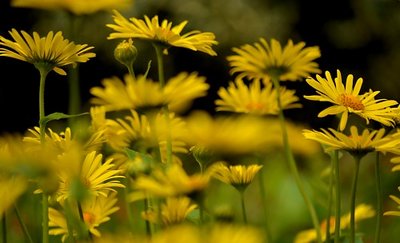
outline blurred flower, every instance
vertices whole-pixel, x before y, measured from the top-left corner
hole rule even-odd
[[[76,196],[78,195],[72,195],[78,193],[79,196],[87,191],[90,196],[107,196],[108,191],[115,191],[115,188],[121,188],[125,187],[118,179],[124,178],[120,170],[115,169],[111,159],[109,159],[103,162],[103,155],[94,151],[87,154],[82,162],[80,161],[80,157],[73,154],[64,154],[60,159],[60,163],[71,163],[71,160],[77,160],[82,163],[79,171],[68,171],[64,170],[59,172],[60,187],[57,193],[57,201],[62,202],[66,199],[72,196]]]
[[[190,114],[186,120],[188,131],[186,141],[189,145],[197,146],[213,153],[220,154],[228,154],[232,155],[243,154],[258,152],[262,152],[269,149],[270,146],[279,143],[281,139],[281,135],[274,130],[270,129],[271,122],[265,118],[245,115],[234,117],[227,117],[221,116],[214,118],[205,112],[197,111]]]
[[[389,216],[389,215],[392,216],[398,216],[400,217],[400,198],[396,196],[392,195],[389,195],[389,196],[394,202],[398,204],[397,207],[399,210],[397,211],[388,211],[384,212],[384,215]],[[400,191],[400,187],[398,187],[399,192]]]
[[[165,226],[169,226],[177,224],[184,222],[189,214],[197,208],[197,205],[192,202],[190,198],[186,197],[167,197],[165,203],[161,204],[161,211],[160,213],[152,209],[148,211],[142,213],[142,217],[152,223],[161,223]],[[158,218],[160,215],[161,219]]]
[[[163,20],[160,26],[159,20],[157,15],[150,20],[145,14],[144,20],[135,18],[129,18],[129,20],[124,17],[116,10],[113,11],[113,16],[115,24],[107,24],[106,26],[112,29],[116,32],[110,34],[108,39],[124,38],[141,39],[147,40],[167,46],[172,46],[186,48],[195,51],[200,51],[213,56],[217,55],[211,46],[218,43],[215,39],[215,35],[210,32],[201,32],[197,30],[191,31],[185,34],[181,35],[181,32],[188,22],[185,21],[176,26],[172,27],[172,22],[168,22],[168,20]]]
[[[370,205],[364,204],[359,204],[355,209],[355,223],[365,219],[375,216],[375,211]],[[316,232],[314,228],[309,230],[302,231],[297,234],[295,238],[294,243],[308,243],[315,242],[316,238]],[[340,222],[340,229],[342,230],[348,228],[350,224],[350,213],[349,213],[341,217]],[[321,224],[322,238],[323,242],[326,237],[327,223],[325,219]],[[330,226],[329,233],[332,234],[335,232],[335,218],[331,216],[330,221]]]
[[[369,131],[368,129],[364,129],[360,135],[356,126],[350,126],[350,136],[343,133],[330,128],[326,129],[321,129],[322,132],[313,130],[313,131],[308,130],[304,130],[303,134],[307,138],[318,142],[325,146],[325,150],[328,152],[334,150],[345,150],[349,152],[356,153],[362,153],[360,154],[376,151],[384,153],[389,152],[394,152],[398,151],[398,147],[400,143],[399,137],[400,133],[396,133],[385,135],[385,129],[383,128],[376,130]]]
[[[272,77],[282,81],[296,81],[307,77],[312,73],[320,73],[318,66],[318,64],[313,61],[321,56],[319,47],[315,46],[311,47],[305,47],[305,42],[294,44],[292,40],[289,40],[287,44],[283,49],[280,43],[276,39],[271,39],[270,45],[264,38],[260,38],[259,43],[255,43],[252,45],[247,44],[242,46],[239,48],[233,48],[233,51],[237,54],[226,57],[231,67],[230,73],[233,74],[238,73],[237,78],[247,78],[251,80],[261,80],[265,84],[269,83]]]
[[[236,79],[235,82],[230,82],[229,87],[227,88],[219,88],[218,94],[220,98],[215,101],[217,111],[230,111],[240,113],[247,113],[259,115],[264,115],[268,114],[277,115],[279,110],[276,98],[277,93],[270,81],[265,87],[261,87],[259,80],[256,80],[251,83],[249,87],[245,85],[242,79]],[[299,101],[298,97],[294,95],[295,91],[289,90],[283,87],[281,87],[279,92],[282,106],[283,109],[298,108],[302,105],[298,103],[295,103]]]
[[[120,9],[124,9],[129,7],[133,4],[133,0],[84,0],[86,1],[78,0],[11,0],[11,6],[16,7],[25,7],[50,10],[60,9],[68,11],[76,15],[92,14],[98,11],[105,10],[111,10],[116,8]]]
[[[95,57],[95,53],[89,52],[94,47],[90,47],[86,44],[80,45],[63,38],[61,30],[55,34],[51,30],[46,37],[40,37],[37,32],[33,32],[33,36],[31,36],[26,32],[22,30],[20,35],[15,28],[8,32],[15,41],[12,41],[0,36],[0,46],[4,46],[6,48],[0,48],[0,56],[9,57],[28,62],[35,65],[36,68],[44,67],[49,70],[53,70],[60,75],[66,75],[66,72],[61,67],[72,64],[75,65],[79,62],[87,62],[91,58]]]
[[[353,86],[353,75],[347,75],[345,87],[342,78],[341,72],[337,69],[337,77],[332,79],[330,72],[326,70],[325,74],[326,78],[317,75],[316,80],[313,78],[307,78],[305,81],[317,91],[317,95],[313,95],[303,96],[307,99],[315,101],[328,102],[332,103],[333,105],[325,109],[318,114],[318,117],[324,117],[328,115],[334,115],[341,114],[339,129],[342,131],[345,129],[347,122],[349,113],[353,113],[365,119],[368,125],[370,119],[374,120],[387,126],[394,126],[395,113],[392,106],[398,104],[398,102],[394,100],[379,99],[375,101],[375,98],[381,91],[370,91],[360,95],[361,86],[363,82],[363,78],[358,78],[354,87]]]
[[[0,218],[2,218],[5,213],[18,199],[26,190],[28,186],[28,181],[24,178],[20,176],[8,176],[1,174],[0,177],[0,198],[1,196],[0,205]]]
[[[191,103],[195,99],[206,95],[209,88],[205,78],[197,75],[195,72],[191,73],[182,72],[176,76],[169,79],[163,89],[158,82],[154,82],[141,75],[134,79],[131,75],[126,75],[123,83],[120,79],[116,77],[104,79],[102,83],[104,87],[92,87],[89,92],[94,96],[90,102],[95,105],[101,105],[105,107],[107,111],[111,111],[127,109],[133,109],[156,108],[160,107],[164,105],[168,105],[169,110],[173,112],[179,112],[185,110]]]
[[[82,205],[83,220],[92,235],[98,237],[102,236],[99,230],[100,225],[110,220],[110,215],[119,210],[119,207],[116,206],[117,202],[117,193],[113,192],[106,195],[92,198],[88,201],[85,201]],[[57,210],[53,208],[49,208],[49,235],[62,235],[62,242],[65,242],[68,237],[68,230],[66,217],[62,211]]]
[[[240,191],[244,191],[247,187],[253,180],[256,175],[262,167],[262,165],[253,164],[251,165],[228,165],[223,162],[218,162],[212,165],[214,172],[212,175],[215,178],[227,184],[231,185]]]

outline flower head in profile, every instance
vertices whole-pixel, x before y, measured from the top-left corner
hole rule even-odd
[[[149,210],[143,213],[142,212],[142,217],[149,221],[153,223],[161,223],[165,226],[169,226],[177,224],[182,223],[186,220],[188,215],[192,212],[198,207],[197,204],[193,203],[190,198],[183,196],[178,197],[170,197],[166,198],[165,202],[161,206],[161,211],[160,215],[156,210]],[[158,218],[159,215],[161,219]]]
[[[91,14],[103,10],[119,9],[123,9],[127,8],[133,4],[133,0],[84,0],[86,1],[78,0],[12,0],[10,4],[14,7],[24,7],[41,9],[52,10],[57,10],[59,9],[68,11],[76,15]]]
[[[51,30],[46,37],[40,37],[37,32],[33,32],[32,36],[22,30],[20,34],[17,30],[13,29],[9,33],[14,40],[9,40],[2,36],[0,36],[0,56],[3,56],[13,58],[30,63],[35,65],[36,68],[45,69],[47,72],[52,70],[61,75],[66,75],[66,72],[61,68],[68,65],[75,65],[78,63],[82,63],[86,62],[91,58],[95,57],[95,53],[89,52],[89,51],[94,48],[85,44],[75,44],[64,38],[61,31],[54,34]]]
[[[257,164],[247,165],[228,165],[223,162],[218,162],[212,165],[214,171],[212,175],[215,178],[227,184],[231,185],[240,191],[246,189],[248,185],[252,182],[257,173],[261,170],[262,166]]]
[[[203,32],[196,30],[183,34],[181,32],[188,22],[184,21],[174,27],[168,20],[164,20],[160,23],[157,15],[150,19],[148,16],[144,15],[144,20],[135,18],[131,18],[127,19],[114,9],[113,14],[114,24],[107,24],[106,26],[114,30],[116,32],[109,34],[108,39],[124,38],[140,39],[147,40],[155,43],[159,43],[167,47],[171,46],[185,48],[195,51],[200,51],[215,57],[217,53],[212,49],[212,45],[216,45],[218,43],[215,39],[215,35],[210,32]]]
[[[337,76],[333,79],[329,71],[325,71],[325,78],[318,75],[314,78],[307,78],[306,82],[316,90],[317,94],[313,95],[303,96],[307,99],[315,101],[328,102],[333,104],[333,105],[325,109],[318,114],[318,117],[324,117],[328,115],[341,115],[339,126],[339,128],[342,132],[345,128],[348,120],[349,113],[353,113],[365,119],[368,125],[369,120],[374,120],[386,126],[394,126],[395,122],[394,119],[396,112],[393,112],[393,106],[398,104],[396,100],[376,99],[374,98],[381,92],[377,91],[369,91],[363,94],[360,94],[363,81],[363,78],[358,78],[354,86],[353,85],[354,76],[350,74],[346,78],[346,82],[344,85],[341,73],[338,69],[337,71]]]
[[[82,203],[82,208],[83,220],[91,234],[96,237],[102,237],[99,229],[100,225],[110,220],[110,216],[114,213],[120,209],[116,206],[117,202],[117,192],[112,192],[114,193],[109,193],[105,196],[94,197],[89,200]],[[63,211],[60,211],[54,208],[49,208],[49,235],[62,235],[62,242],[65,242],[69,235],[66,216]],[[72,232],[75,234],[76,232]]]
[[[179,112],[183,111],[190,106],[191,102],[195,99],[206,95],[209,88],[205,78],[200,76],[196,72],[190,73],[182,72],[168,80],[165,86],[162,88],[159,82],[155,82],[143,76],[139,76],[135,79],[130,75],[126,75],[123,81],[116,77],[105,79],[102,81],[104,87],[93,87],[90,91],[93,96],[91,103],[95,105],[100,105],[105,107],[109,111],[128,109],[141,109],[159,107],[163,105],[168,105],[169,110],[175,112]]]
[[[233,74],[237,73],[239,78],[246,78],[250,80],[260,80],[266,84],[273,78],[282,81],[296,81],[307,77],[311,74],[320,72],[318,65],[314,60],[321,56],[319,47],[315,46],[310,47],[306,47],[305,41],[295,44],[290,39],[284,47],[275,39],[271,39],[271,43],[268,43],[264,38],[260,38],[259,42],[252,45],[248,44],[244,45],[239,48],[233,48],[233,51],[237,54],[226,57],[231,67],[230,73]]]
[[[355,223],[375,216],[375,211],[370,205],[364,204],[359,204],[355,209]],[[314,228],[313,229],[305,230],[298,233],[295,238],[294,243],[309,243],[314,242],[317,238],[317,234]],[[342,216],[340,220],[340,229],[347,229],[350,225],[350,213]],[[325,240],[327,228],[327,221],[325,219],[321,224],[322,238],[323,242]],[[334,235],[335,229],[335,218],[331,216],[330,220],[330,224],[329,233]]]
[[[352,153],[356,153],[367,154],[365,153],[376,151],[384,153],[389,152],[396,152],[400,143],[399,137],[399,133],[386,134],[384,127],[378,130],[372,130],[364,129],[360,135],[356,126],[350,126],[350,135],[348,135],[330,128],[319,131],[304,130],[303,135],[308,139],[314,140],[325,146],[325,150],[328,152],[334,150],[345,150]]]
[[[266,87],[261,87],[260,81],[258,80],[253,81],[249,86],[245,85],[242,79],[236,79],[235,82],[231,82],[228,88],[219,88],[218,94],[220,98],[215,101],[217,111],[228,111],[240,113],[246,113],[260,115],[265,115],[269,114],[274,115],[278,114],[279,110],[276,98],[277,92],[273,87],[272,81],[264,86]],[[298,108],[302,105],[298,103],[299,99],[294,93],[294,91],[281,87],[279,91],[280,95],[281,103],[283,109]]]

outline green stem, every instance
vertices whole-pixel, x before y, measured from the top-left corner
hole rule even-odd
[[[276,90],[277,98],[277,102],[279,110],[279,119],[281,126],[282,132],[282,136],[284,148],[285,156],[289,165],[289,168],[294,178],[298,188],[309,211],[317,236],[317,242],[322,243],[322,239],[320,226],[318,218],[314,207],[306,192],[302,181],[300,177],[294,157],[289,144],[287,130],[285,124],[285,118],[284,116],[279,92],[280,88],[279,80],[275,78],[272,78],[273,83]]]
[[[351,191],[350,210],[350,243],[355,243],[355,211],[356,195],[357,185],[359,173],[359,169],[361,158],[361,156],[357,155],[353,155],[353,156],[355,163],[354,173],[352,187]]]
[[[331,236],[330,228],[331,220],[333,199],[334,173],[334,156],[335,155],[331,156],[331,167],[329,183],[328,202],[328,212],[326,221],[325,240],[326,242],[330,242],[330,234]]]
[[[43,243],[47,243],[49,242],[48,231],[48,220],[49,222],[48,213],[48,194],[43,192],[42,195],[42,241]]]
[[[163,89],[165,85],[164,70],[163,57],[162,48],[161,46],[157,44],[153,44],[154,47],[156,52],[158,68],[158,75],[160,86]],[[166,155],[167,165],[170,165],[172,162],[172,141],[170,132],[168,129],[167,133],[166,150]],[[164,105],[162,109],[163,115],[164,113],[164,118],[167,124],[167,127],[169,127],[169,112],[168,105]]]
[[[265,229],[266,235],[266,243],[271,242],[270,233],[268,223],[267,201],[265,185],[264,182],[265,182],[264,177],[264,170],[261,170],[258,177],[260,193],[261,201],[263,207],[264,217],[265,219],[263,224]]]
[[[132,77],[133,79],[137,79],[136,78],[133,67],[132,65],[126,65],[127,68],[129,73]]]
[[[150,223],[148,220],[145,220],[146,232],[147,236],[152,237],[152,231]],[[150,200],[146,197],[144,200],[144,207],[146,213],[150,208]],[[159,213],[159,217],[160,216],[161,216],[161,213]],[[161,217],[160,217],[160,221],[162,220]]]
[[[33,241],[30,234],[29,233],[29,232],[22,218],[18,208],[17,205],[14,205],[14,209],[18,220],[21,226],[25,236],[28,240],[28,242],[33,243]]]
[[[244,191],[240,191],[241,208],[242,210],[242,216],[244,224],[246,224],[247,226],[248,223],[246,210],[245,203]]]
[[[130,192],[129,179],[129,175],[127,174],[126,173],[125,186],[124,190],[125,200],[129,225],[130,231],[131,232],[133,233],[134,225],[133,211],[131,205],[131,204],[128,200],[128,196]]]
[[[376,225],[374,242],[377,243],[381,242],[380,241],[381,229],[382,209],[382,199],[381,180],[380,163],[380,159],[379,152],[376,152],[375,168],[376,182],[377,203],[377,214]]]
[[[4,212],[2,216],[2,237],[3,243],[7,243],[7,227],[6,216],[6,212]]]
[[[336,243],[340,243],[340,230],[341,210],[341,194],[339,166],[338,156],[339,152],[338,151],[334,151],[333,160],[334,165],[335,183],[335,200],[336,204],[335,217],[335,231],[334,242]]]

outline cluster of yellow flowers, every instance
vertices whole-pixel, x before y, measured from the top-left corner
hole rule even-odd
[[[123,39],[115,50],[115,58],[127,68],[127,74],[121,79],[115,76],[103,78],[101,86],[91,88],[90,110],[80,114],[46,113],[44,99],[45,83],[49,72],[54,71],[61,75],[68,75],[66,69],[75,67],[96,57],[92,46],[77,44],[64,38],[62,32],[50,32],[42,38],[36,31],[31,35],[24,30],[10,29],[11,40],[0,35],[0,56],[13,58],[33,64],[40,74],[39,99],[39,121],[36,127],[28,128],[25,135],[0,136],[0,196],[0,215],[4,220],[11,207],[18,211],[18,200],[26,196],[41,195],[41,242],[48,242],[52,239],[64,242],[90,241],[97,242],[187,242],[272,242],[274,237],[248,217],[245,192],[258,174],[262,185],[266,156],[281,150],[309,211],[314,229],[300,232],[292,238],[297,242],[328,242],[331,236],[337,242],[344,238],[354,243],[356,238],[355,222],[376,216],[378,224],[375,239],[379,242],[381,215],[400,215],[399,210],[383,213],[380,199],[376,207],[364,204],[356,205],[356,192],[360,160],[368,153],[394,154],[393,163],[400,163],[400,131],[394,128],[400,116],[397,100],[375,99],[379,91],[361,92],[363,80],[359,77],[354,84],[354,75],[347,75],[344,83],[340,69],[333,78],[328,70],[323,77],[316,61],[321,55],[319,46],[306,47],[305,42],[295,43],[290,39],[284,46],[275,39],[260,38],[258,42],[233,48],[234,54],[227,57],[232,80],[227,88],[220,87],[215,103],[217,115],[213,116],[204,111],[187,112],[195,99],[206,96],[209,88],[206,78],[195,72],[184,72],[165,78],[163,59],[169,48],[184,48],[212,56],[218,55],[213,46],[218,44],[214,33],[195,30],[182,34],[187,21],[174,25],[166,19],[160,21],[158,16],[139,18],[125,18],[116,8],[132,5],[130,1],[91,1],[15,0],[12,6],[67,10],[75,15],[88,14],[104,9],[112,9],[114,23],[105,25],[113,31],[107,39]],[[319,216],[306,190],[295,160],[295,155],[308,156],[319,151],[319,144],[332,158],[331,176],[333,181],[329,197],[335,202],[335,215],[330,215],[320,225],[319,220],[326,216]],[[340,115],[337,129],[322,127],[320,132],[285,120],[284,110],[302,108],[300,100],[295,91],[282,86],[286,81],[303,81],[316,90],[316,94],[303,96],[307,100],[327,102],[332,104],[317,115],[321,118],[330,115]],[[208,203],[207,190],[218,181],[230,185],[240,194],[241,221],[213,213]],[[343,217],[340,212],[339,153],[348,152],[355,159],[355,170],[350,199],[350,212]],[[137,40],[153,45],[156,55],[158,80],[148,79],[148,72],[153,72],[150,66],[146,73],[140,74],[134,72],[135,59],[138,51],[134,45]],[[35,242],[22,218],[18,215],[27,242]],[[358,115],[366,123],[348,126],[349,115]],[[55,120],[69,121],[61,131],[56,131],[50,124]],[[101,226],[113,218],[121,225],[117,230]],[[380,194],[379,156],[377,156],[377,193]],[[378,130],[368,126],[371,120],[381,125]],[[266,199],[261,196],[263,211],[267,211]],[[392,199],[400,206],[400,199],[392,194]],[[260,186],[260,196],[266,189]],[[397,164],[392,171],[400,170]],[[262,220],[267,225],[268,217]]]

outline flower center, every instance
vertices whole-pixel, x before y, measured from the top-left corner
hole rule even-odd
[[[245,108],[249,111],[259,111],[263,110],[264,106],[265,105],[260,102],[252,102],[247,104],[246,104]]]
[[[364,108],[364,106],[358,97],[348,94],[341,94],[338,98],[339,103],[343,105],[344,106],[351,108],[354,110],[363,110]]]
[[[84,211],[83,216],[84,221],[90,225],[94,224],[95,222],[95,215],[91,213],[87,212],[85,212]]]

